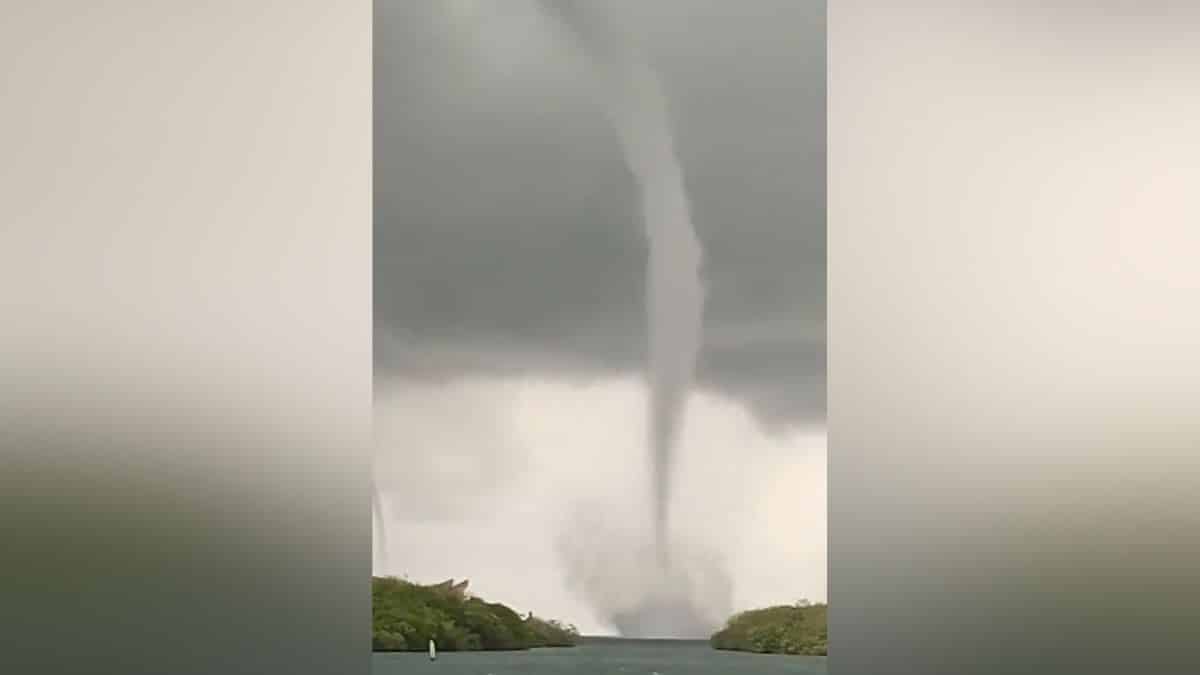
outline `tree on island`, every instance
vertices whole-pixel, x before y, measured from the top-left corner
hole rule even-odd
[[[792,605],[783,605],[742,612],[731,617],[724,628],[711,636],[710,643],[715,649],[815,656],[827,656],[827,604],[812,604],[806,600],[801,600]]]
[[[474,650],[521,650],[536,647],[559,647],[574,646],[579,636],[576,627],[538,618],[531,613],[524,618],[503,604],[487,602],[466,592],[467,581],[456,585],[452,580],[432,585],[422,585],[393,577],[372,577],[373,647],[374,651],[423,651],[429,639],[433,639],[441,651]]]

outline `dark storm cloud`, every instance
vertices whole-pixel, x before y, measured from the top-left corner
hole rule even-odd
[[[447,378],[457,374],[550,371],[569,375],[641,370],[645,352],[644,273],[645,251],[635,187],[611,130],[561,42],[525,46],[545,51],[503,72],[484,63],[489,51],[471,48],[478,36],[511,29],[511,22],[490,18],[471,26],[452,18],[448,3],[379,2],[376,23],[376,359],[380,376]],[[709,289],[698,381],[746,401],[768,422],[822,418],[825,400],[824,17],[820,3],[770,2],[742,3],[681,1],[652,3],[606,2],[642,45],[658,70],[667,91],[694,216],[706,253],[705,275]],[[495,49],[522,45],[513,39]]]

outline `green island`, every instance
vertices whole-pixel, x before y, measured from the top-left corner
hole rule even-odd
[[[505,604],[489,602],[467,593],[467,580],[456,584],[453,579],[438,584],[424,585],[394,577],[372,577],[373,651],[425,651],[431,638],[441,651],[493,650],[524,650],[541,647],[569,647],[578,644],[580,634],[574,626],[529,615],[522,616]],[[791,605],[783,605],[745,611],[732,616],[723,628],[711,636],[709,642],[714,649],[760,653],[818,656],[827,656],[827,605],[801,601]]]
[[[827,656],[827,605],[801,601],[795,604],[776,606],[742,612],[731,617],[724,628],[711,636],[710,643],[715,649],[766,653],[817,656]]]
[[[484,601],[467,593],[467,580],[456,584],[453,579],[438,584],[422,585],[394,577],[372,577],[373,651],[424,651],[432,638],[440,651],[495,650],[524,650],[537,647],[567,647],[576,645],[579,634],[574,626],[536,617],[531,613],[523,617],[506,605]]]

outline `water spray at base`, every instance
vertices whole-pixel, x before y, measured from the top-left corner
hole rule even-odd
[[[655,568],[657,547],[648,528],[639,529],[622,526],[625,510],[615,505],[594,503],[579,506],[560,533],[556,543],[557,551],[565,564],[567,586],[591,606],[598,616],[612,625],[620,635],[650,638],[686,638],[707,637],[722,624],[732,609],[732,581],[724,559],[719,553],[694,540],[676,537],[671,542],[674,564],[668,569]]]

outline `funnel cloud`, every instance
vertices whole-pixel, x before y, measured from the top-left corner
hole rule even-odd
[[[624,39],[607,16],[573,0],[545,0],[544,5],[566,26],[595,70],[598,95],[620,141],[626,163],[640,187],[642,215],[648,248],[646,302],[648,332],[649,438],[652,474],[654,551],[662,582],[637,606],[612,617],[622,634],[679,631],[700,635],[706,628],[692,620],[691,586],[673,564],[669,513],[676,444],[699,351],[704,294],[700,276],[702,249],[694,228],[683,173],[675,151],[665,94],[655,72],[629,41]]]
[[[569,28],[595,67],[599,94],[621,143],[628,166],[640,185],[645,233],[649,248],[647,278],[646,309],[649,331],[650,442],[653,474],[655,539],[660,557],[667,553],[672,457],[698,353],[704,293],[700,278],[702,251],[692,223],[681,167],[676,156],[664,93],[655,73],[601,13],[589,10],[577,2],[547,0],[545,4]]]

